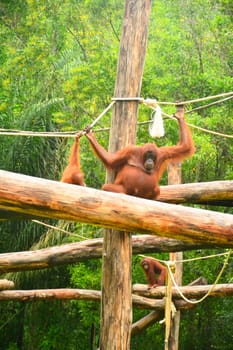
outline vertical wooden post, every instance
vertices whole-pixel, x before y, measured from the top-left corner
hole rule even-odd
[[[102,283],[101,320],[100,350],[126,350],[130,349],[130,336],[132,321],[131,270],[131,236],[129,233],[112,230],[107,230],[104,237],[103,252]],[[116,79],[114,97],[140,97],[140,92],[146,51],[148,27],[151,4],[151,0],[125,0],[125,8]],[[132,100],[130,101],[117,101],[113,109],[109,148],[109,152],[113,152],[124,147],[129,144],[134,144],[136,139],[136,129],[138,106],[138,101]],[[108,175],[108,181],[112,181],[112,176]]]
[[[169,338],[168,349],[171,350],[178,350],[179,346],[179,338],[180,316],[180,311],[177,311],[175,316],[171,321],[170,337]],[[181,164],[179,163],[170,163],[168,167],[168,183],[169,185],[176,184],[180,184],[182,181],[181,168]],[[183,267],[182,263],[177,263],[176,266],[175,273],[174,277],[178,285],[182,285],[182,277]],[[182,260],[183,258],[183,253],[181,252],[177,252],[175,253],[170,253],[170,259],[171,261],[178,260]]]

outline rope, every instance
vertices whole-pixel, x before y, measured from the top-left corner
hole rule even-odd
[[[76,137],[76,132],[69,133],[63,132],[65,133],[59,132],[40,132],[24,131],[8,129],[0,129],[0,133],[1,135],[16,136],[30,136],[49,137],[64,137],[62,138]]]
[[[94,128],[93,127],[101,118],[101,117],[109,111],[115,103],[117,101],[112,101],[104,111],[90,124],[90,128]]]
[[[165,350],[169,350],[169,338],[171,327],[171,312],[172,294],[172,281],[170,273],[168,274],[167,275],[166,296],[165,297],[165,337]]]
[[[209,290],[203,297],[198,300],[191,300],[185,297],[183,293],[181,291],[175,280],[172,272],[169,263],[166,263],[167,267],[169,273],[173,283],[176,289],[180,295],[182,299],[189,303],[193,304],[197,304],[201,302],[207,298],[210,295],[217,284],[223,273],[228,263],[232,251],[230,250],[228,253],[228,255],[225,260],[221,270],[220,271],[214,283]]]
[[[215,254],[206,256],[193,258],[180,260],[176,260],[172,261],[174,264],[179,263],[188,262],[192,261],[201,260],[217,257],[221,256],[228,255],[229,252],[225,252],[223,253]],[[165,264],[169,263],[168,262],[167,260],[163,260],[156,258],[152,258],[156,260],[157,260],[162,263]],[[137,256],[144,258],[145,258],[148,256],[140,254]]]
[[[204,106],[200,106],[188,111],[186,111],[186,114],[191,113],[197,110],[207,108],[213,105],[215,105],[226,101],[233,98],[233,91],[228,93],[220,94],[219,95],[211,96],[194,100],[187,101],[183,102],[179,102],[179,104],[187,104],[193,102],[197,102],[215,98],[219,97],[224,96],[232,95],[232,96],[214,102]],[[158,102],[156,99],[145,99],[137,97],[132,97],[128,98],[124,97],[122,98],[112,98],[113,102],[120,101],[139,101],[153,109],[153,111],[157,104],[168,104],[177,105],[177,103]],[[190,127],[209,133],[220,136],[229,138],[233,138],[233,135],[224,134],[224,133],[217,132],[188,123],[186,124],[190,126]],[[163,112],[162,113],[162,114],[171,119],[177,119],[170,115]],[[147,124],[152,122],[150,121],[148,122],[142,122],[137,124]]]
[[[224,93],[213,96],[206,97],[197,99],[180,102],[172,103],[174,102],[159,102],[155,99],[146,99],[139,97],[116,97],[112,98],[112,101],[107,107],[89,126],[90,129],[101,119],[103,115],[107,113],[117,101],[138,101],[144,104],[153,109],[154,109],[156,105],[161,104],[173,105],[186,104],[213,99],[218,97],[229,96],[229,97],[214,102],[204,106],[200,106],[186,112],[186,113],[191,113],[195,111],[200,109],[207,108],[213,105],[224,102],[232,98],[233,98],[233,92],[227,92],[229,93]],[[15,135],[24,136],[52,137],[61,137],[63,138],[76,137],[78,131],[70,132],[40,132],[24,131],[8,129],[0,129],[0,134],[8,136],[17,136]],[[220,136],[229,138],[233,138],[233,135],[230,135],[218,132],[213,131],[187,123],[191,127],[200,130],[204,132],[209,133]],[[173,116],[162,112],[163,115],[171,119],[175,119]],[[103,129],[95,130],[95,132],[99,132],[105,130],[110,130],[105,128]],[[148,122],[142,122],[137,124],[147,124],[152,122],[150,121]],[[83,135],[86,133],[84,129],[79,134]]]
[[[213,99],[220,97],[226,96],[233,95],[233,92],[229,92],[227,93],[222,93],[217,95],[205,97],[204,98],[200,98],[191,100],[175,102],[159,102],[159,103],[159,104],[170,105],[184,105],[208,100]],[[158,103],[158,102],[156,99],[149,99],[150,104],[151,102]],[[145,98],[143,101],[143,104],[147,104],[147,100]]]
[[[233,94],[232,96],[216,101],[203,106],[201,106],[191,109],[193,110],[186,111],[186,113],[192,113],[197,110],[199,110],[210,107],[217,104],[224,102],[233,98]]]
[[[69,133],[63,132],[65,133],[59,132],[61,133],[53,132],[40,132],[22,131],[7,129],[0,129],[0,135],[11,136],[16,136],[45,137],[51,137],[49,138],[56,137],[65,138],[76,137],[77,131],[71,132],[73,133]],[[233,135],[230,135],[218,132],[213,131],[188,123],[186,124],[193,128],[198,129],[204,132],[228,138],[233,138]],[[96,128],[95,133],[104,131],[108,131],[111,129],[109,128],[100,128],[102,129],[97,129]],[[152,122],[153,121],[146,121],[137,123],[139,125],[146,125]],[[163,112],[162,113],[163,115],[171,119],[176,119],[171,115],[167,114]],[[185,112],[189,114],[189,111]]]
[[[6,131],[6,129],[0,129],[0,134],[3,135],[7,135],[11,136],[13,135],[15,136],[17,134],[21,136],[31,136],[50,137],[76,137],[77,133],[77,131],[71,133],[63,132],[38,132],[26,131],[14,130],[10,130]],[[107,113],[112,107],[115,103],[115,101],[112,101],[100,115],[89,125],[90,129],[101,119],[103,115]],[[84,129],[81,133],[83,136],[85,133]]]
[[[192,124],[190,124],[186,123],[191,127],[197,129],[198,129],[207,133],[208,133],[216,135],[228,138],[233,138],[233,135],[223,134],[225,133],[216,132],[200,127],[196,126]]]
[[[9,129],[0,129],[0,135],[11,136],[23,136],[42,137],[54,137],[65,138],[76,137],[77,133],[77,131],[73,131],[68,133],[66,132],[40,132],[24,131]],[[110,128],[103,128],[95,130],[95,132],[99,132],[106,131],[110,130]]]
[[[226,255],[229,253],[227,252],[223,252],[225,253],[221,253],[207,256],[201,257],[192,258],[188,259],[174,261],[177,263],[187,262],[201,260],[212,258]]]
[[[203,131],[207,133],[209,133],[220,136],[229,138],[233,138],[233,135],[224,134],[224,133],[217,132],[203,128],[189,123],[185,123],[189,126],[196,129]],[[162,114],[171,119],[176,119],[171,115],[167,114],[163,112],[162,113]],[[185,112],[188,113],[188,112],[189,111]]]
[[[67,234],[75,237],[79,237],[83,239],[83,240],[87,240],[88,238],[85,237],[77,234],[70,233],[70,232],[60,228],[47,224],[43,223],[42,221],[36,220],[32,220],[33,223],[34,221],[34,223],[42,225],[48,228],[50,228]]]

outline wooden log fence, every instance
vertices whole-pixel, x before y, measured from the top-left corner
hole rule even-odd
[[[133,287],[133,293],[147,298],[157,298],[159,299],[165,297],[165,287],[159,287],[153,288],[149,290],[147,286],[143,284],[134,284]],[[198,299],[204,296],[210,289],[213,285],[196,285],[194,286],[190,285],[185,286],[179,286],[180,291],[189,299]],[[217,284],[214,288],[210,295],[210,296],[215,297],[220,297],[233,296],[233,284]],[[172,287],[172,297],[175,299],[181,299],[180,295],[176,288],[177,287]]]
[[[40,249],[28,251],[5,253],[0,254],[0,273],[34,270],[50,268],[62,265],[70,264],[102,257],[103,238],[99,238],[88,240]],[[133,254],[164,252],[184,251],[196,249],[207,249],[211,247],[208,242],[200,244],[194,244],[177,240],[149,235],[136,235],[132,237],[132,250]]]
[[[233,180],[227,181],[215,181],[203,183],[181,184],[177,185],[161,186],[161,192],[158,201],[169,203],[183,204],[187,203],[196,204],[221,205],[229,207],[233,206]],[[14,211],[13,208],[7,209],[0,209],[0,220],[17,219],[34,218],[33,214],[29,214],[26,212],[22,213],[21,211]],[[0,173],[0,181],[1,179],[1,171]]]
[[[161,192],[158,200],[163,202],[181,204],[187,203],[198,204],[205,204],[218,206],[222,206],[233,207],[233,180],[228,180],[230,181],[224,180],[226,181],[216,181],[201,183],[196,183],[173,185],[161,186]]]
[[[101,295],[101,291],[81,289],[76,289],[63,288],[59,289],[48,289],[26,290],[8,290],[0,291],[0,301],[13,300],[29,301],[36,300],[81,300],[100,301]],[[147,285],[137,284],[133,286],[133,304],[139,308],[158,309],[164,309],[164,299],[166,287],[158,287],[148,290]],[[180,290],[185,296],[187,298],[194,300],[198,299],[205,295],[211,287],[211,285],[191,286],[180,286]],[[217,284],[209,296],[210,297],[220,297],[233,296],[233,284]],[[172,290],[173,299],[178,308],[187,309],[187,302],[183,301],[180,296],[175,287],[173,287]]]
[[[173,238],[195,243],[201,243],[208,242],[213,247],[233,247],[233,215],[212,211],[147,200],[121,194],[107,192],[38,178],[4,171],[0,171],[0,208],[9,211],[13,210],[24,214],[39,218],[52,218],[83,222],[110,228],[146,234],[152,234],[164,237]]]

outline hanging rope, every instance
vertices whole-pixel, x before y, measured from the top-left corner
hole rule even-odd
[[[232,251],[231,248],[228,252],[211,255],[202,257],[173,261],[169,261],[163,260],[156,258],[158,261],[166,265],[168,272],[169,273],[172,280],[172,282],[183,300],[187,302],[192,304],[196,304],[201,302],[207,298],[211,293],[217,284],[223,273],[225,269],[228,264]],[[175,280],[170,266],[176,264],[174,263],[188,262],[197,260],[206,259],[227,255],[221,270],[220,271],[214,283],[209,290],[201,299],[193,301],[194,300],[190,300],[184,296],[184,295],[181,291]],[[143,258],[147,257],[147,256],[139,254],[138,256],[139,256]]]
[[[169,338],[171,327],[171,313],[172,295],[172,281],[170,273],[167,273],[167,283],[166,287],[165,304],[165,346],[165,350],[169,350]],[[171,270],[171,265],[174,269],[175,267],[175,266],[172,262],[172,266],[171,264],[170,266],[171,262],[169,262],[169,266]],[[171,273],[172,275],[173,273],[170,269]]]
[[[198,300],[191,300],[185,297],[183,293],[181,291],[175,280],[169,264],[170,263],[166,263],[168,270],[169,273],[173,283],[176,289],[180,295],[182,299],[189,303],[193,304],[197,304],[201,302],[207,298],[212,292],[217,284],[223,273],[225,269],[228,264],[232,250],[229,250],[228,254],[220,271],[214,283],[209,290],[203,297]]]

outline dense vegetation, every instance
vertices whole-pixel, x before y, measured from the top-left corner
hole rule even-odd
[[[94,120],[110,102],[114,87],[124,5],[122,0],[43,0],[0,0],[0,26],[1,35],[0,58],[0,128],[33,131],[71,131],[80,130]],[[157,98],[162,101],[188,100],[232,91],[233,82],[233,5],[231,0],[160,0],[153,2],[150,24],[148,47],[141,96]],[[0,348],[6,350],[75,350],[96,349],[99,333],[99,304],[81,301],[64,302],[1,302],[0,307]],[[49,137],[7,136],[0,133],[0,169],[51,179],[59,179],[73,139]],[[207,299],[193,310],[182,313],[180,350],[203,349],[228,350],[232,349],[233,302],[231,298]],[[13,221],[0,224],[0,252],[19,251],[101,236],[103,230],[87,225],[49,221],[73,234],[67,235],[64,231],[52,230],[31,221]],[[233,143],[231,138],[192,129],[197,151],[194,157],[183,164],[183,182],[195,182],[233,179]],[[42,272],[19,273],[8,276],[16,282],[17,289],[71,287],[93,289],[100,289],[101,261],[91,260],[89,262]],[[233,120],[232,115],[233,99],[198,111],[187,116],[188,123],[224,134],[233,135]],[[222,265],[224,257],[184,264],[184,284],[204,275],[210,283],[214,281]],[[104,181],[104,168],[94,157],[86,140],[81,140],[82,163],[88,186],[99,188]],[[163,349],[164,325],[155,325],[142,334],[133,338],[131,348],[146,350]],[[166,137],[155,141],[160,145],[175,143],[177,138],[177,126],[167,119],[165,123]],[[136,256],[133,265],[133,283],[146,282]],[[137,144],[148,142],[148,126],[143,124],[138,127]],[[220,282],[232,282],[233,263],[232,258]],[[139,121],[149,121],[150,109],[140,106]],[[104,129],[110,127],[110,113],[99,122],[95,129]],[[108,131],[103,130],[96,135],[102,144],[108,145]],[[185,253],[185,257],[213,254],[212,250]],[[134,310],[134,321],[149,312]],[[170,107],[163,107],[167,114],[175,111]],[[214,210],[225,210],[232,214],[232,208],[218,208]],[[192,109],[201,103],[187,106]],[[167,258],[167,252],[161,256]]]

